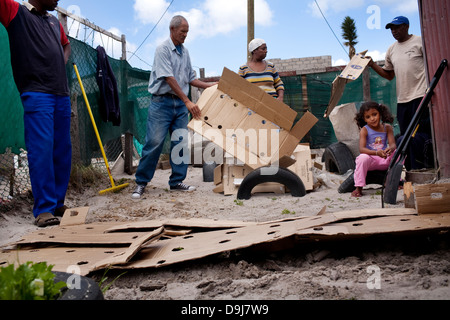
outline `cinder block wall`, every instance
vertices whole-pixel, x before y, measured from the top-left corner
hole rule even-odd
[[[287,59],[283,59],[276,58],[267,60],[275,64],[275,66],[279,72],[296,71],[297,74],[305,74],[316,73],[327,72],[327,68],[332,66],[332,56],[316,56],[318,57],[295,58]]]

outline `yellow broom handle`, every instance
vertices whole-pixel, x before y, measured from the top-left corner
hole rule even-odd
[[[73,65],[76,73],[85,102],[89,113],[94,130],[96,134],[99,145],[101,149],[102,155],[104,159],[108,173],[112,185],[114,188],[114,181],[111,174],[108,162],[106,156],[98,130],[95,122],[86,93],[76,64],[74,63]]]

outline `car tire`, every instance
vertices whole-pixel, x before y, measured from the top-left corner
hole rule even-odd
[[[270,182],[274,182],[282,184],[286,186],[290,190],[292,197],[302,197],[306,195],[305,187],[301,179],[295,173],[288,169],[280,167],[276,168],[277,167],[263,167],[255,170],[251,172],[245,177],[240,186],[238,191],[237,198],[240,200],[247,200],[251,198],[251,193],[254,187],[262,183]],[[275,174],[264,174],[263,170],[273,170],[273,168],[279,169]]]
[[[345,174],[350,170],[355,170],[355,159],[353,155],[348,146],[341,142],[340,142],[329,145],[325,150],[323,155],[322,160],[325,164],[326,169],[328,172],[337,173],[341,175]]]
[[[78,288],[68,289],[70,288],[66,287],[62,290],[62,296],[57,300],[68,300],[72,301],[83,300],[104,300],[103,294],[98,284],[92,279],[87,277],[76,275],[70,273],[60,272],[54,271],[55,276],[54,281],[59,282],[61,281],[66,283],[71,282],[72,277],[76,276],[81,278],[77,279],[79,286]]]

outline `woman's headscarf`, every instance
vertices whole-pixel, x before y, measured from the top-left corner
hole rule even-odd
[[[255,38],[257,39],[253,39],[249,44],[248,48],[250,53],[251,53],[261,46],[262,45],[266,43],[263,39],[261,39]]]

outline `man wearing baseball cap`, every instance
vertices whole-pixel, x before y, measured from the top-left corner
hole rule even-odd
[[[396,79],[397,101],[397,118],[400,128],[401,137],[404,135],[409,125],[427,90],[427,84],[425,72],[425,65],[422,44],[422,40],[420,36],[409,34],[409,19],[403,16],[398,16],[386,25],[386,29],[390,29],[393,36],[396,42],[389,47],[386,54],[384,67],[381,67],[372,60],[369,64],[381,77],[391,80]],[[411,140],[411,144],[407,159],[405,163],[406,170],[428,168],[433,166],[433,158],[431,138],[431,125],[429,112],[428,108],[421,119],[418,132]],[[424,152],[425,147],[429,147],[429,152]]]

